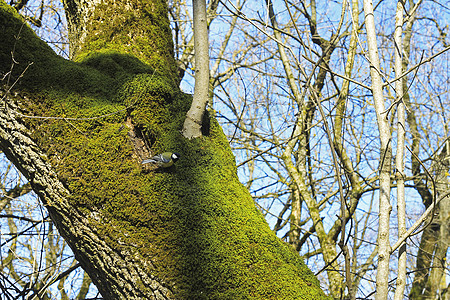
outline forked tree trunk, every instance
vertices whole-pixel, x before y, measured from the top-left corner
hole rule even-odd
[[[66,1],[73,62],[60,58],[26,26],[11,7],[0,0],[0,71],[6,83],[0,90],[0,148],[25,176],[48,210],[53,221],[105,299],[324,299],[317,280],[296,253],[273,234],[256,208],[249,194],[238,181],[234,158],[222,130],[214,118],[210,119],[207,135],[192,141],[183,138],[180,133],[191,98],[180,92],[165,1]],[[147,169],[140,162],[160,151],[177,151],[182,156],[175,166],[162,170]]]

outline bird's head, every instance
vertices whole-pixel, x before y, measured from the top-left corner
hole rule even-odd
[[[175,152],[173,153],[172,153],[171,157],[174,162],[178,160],[180,158],[180,154]]]

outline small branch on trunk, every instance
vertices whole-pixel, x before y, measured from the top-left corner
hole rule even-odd
[[[194,37],[195,63],[195,83],[193,101],[191,107],[187,113],[182,132],[186,138],[190,139],[202,136],[202,122],[208,100],[209,84],[209,51],[207,22],[206,5],[206,0],[193,0]]]

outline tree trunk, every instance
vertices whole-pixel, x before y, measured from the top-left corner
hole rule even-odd
[[[371,66],[370,71],[372,91],[373,99],[377,117],[377,121],[380,138],[379,184],[379,218],[377,244],[378,246],[378,260],[376,280],[376,300],[385,300],[388,296],[389,268],[390,253],[389,228],[390,213],[392,209],[390,201],[390,178],[392,153],[390,141],[391,141],[391,136],[389,123],[386,117],[386,112],[383,94],[383,87],[381,77],[380,65],[376,35],[373,6],[372,1],[368,0],[364,0],[364,5],[365,23],[367,35],[368,54]]]
[[[208,135],[190,142],[179,134],[192,98],[180,92],[165,1],[150,1],[66,1],[72,58],[78,62],[63,60],[32,33],[12,8],[0,0],[0,72],[6,83],[0,90],[0,148],[29,181],[47,209],[53,221],[105,299],[325,299],[317,280],[294,251],[274,235],[253,203],[250,194],[238,181],[235,162],[227,141],[215,119],[211,118]],[[169,169],[151,170],[141,165],[142,160],[162,151],[175,151],[181,153],[181,159]]]

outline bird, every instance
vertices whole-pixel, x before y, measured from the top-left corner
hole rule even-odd
[[[154,156],[149,159],[143,160],[142,163],[143,164],[151,163],[155,165],[159,168],[166,168],[170,167],[180,158],[180,154],[175,152],[174,153],[170,152],[165,152]]]

